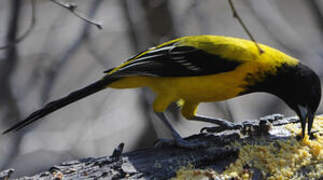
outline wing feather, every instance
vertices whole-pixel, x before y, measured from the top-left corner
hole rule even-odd
[[[138,55],[134,58],[129,60],[124,64],[118,67],[118,69],[113,69],[107,72],[112,72],[113,70],[114,75],[124,76],[139,75],[144,75],[162,77],[173,77],[194,76],[198,76],[214,74],[231,71],[241,64],[241,62],[234,60],[224,58],[218,55],[212,54],[192,46],[184,46],[174,44],[176,43],[165,46],[151,49]]]

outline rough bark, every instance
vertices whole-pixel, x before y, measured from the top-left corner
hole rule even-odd
[[[261,144],[269,143],[274,141],[295,138],[288,130],[282,130],[282,125],[298,123],[298,119],[294,117],[285,118],[281,115],[276,114],[259,119],[261,120],[246,122],[244,124],[244,131],[223,131],[219,133],[201,133],[185,138],[189,141],[196,141],[205,143],[206,146],[198,149],[184,149],[168,145],[163,147],[142,149],[131,152],[123,153],[122,150],[124,145],[122,142],[115,150],[111,156],[107,156],[95,158],[91,157],[83,159],[63,163],[59,165],[49,168],[49,170],[35,175],[31,177],[20,177],[16,179],[63,179],[96,179],[100,178],[109,179],[168,179],[175,176],[176,172],[179,168],[191,165],[199,169],[212,169],[221,174],[226,167],[237,159],[239,154],[239,149],[233,147],[231,142],[237,142],[241,144],[257,144],[258,140],[261,139]],[[14,169],[11,169],[0,172],[0,180],[9,178]],[[263,179],[262,175],[257,169],[253,169],[253,178],[259,178]],[[244,134],[243,138],[240,134]]]

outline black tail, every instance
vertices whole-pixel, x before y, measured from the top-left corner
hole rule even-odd
[[[36,121],[45,116],[61,108],[81,99],[85,97],[95,93],[101,90],[106,88],[108,85],[117,80],[118,79],[107,77],[104,78],[91,84],[90,85],[78,90],[71,93],[65,97],[62,98],[48,103],[42,108],[36,111],[31,114],[25,119],[24,120],[17,123],[8,129],[1,134],[5,134],[10,132],[14,130],[17,131]]]

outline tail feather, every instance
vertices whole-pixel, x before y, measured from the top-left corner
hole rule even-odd
[[[60,99],[50,102],[47,104],[42,108],[36,111],[31,114],[25,119],[24,120],[17,123],[3,132],[2,134],[5,134],[15,130],[16,131],[17,131],[40,119],[41,118],[59,109],[68,105],[85,97],[95,93],[101,90],[106,88],[108,85],[117,80],[116,78],[106,77],[93,83],[83,88],[73,92],[66,96]]]

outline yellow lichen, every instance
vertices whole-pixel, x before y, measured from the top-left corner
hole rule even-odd
[[[191,167],[184,167],[177,171],[176,178],[172,178],[172,180],[203,180],[214,179],[216,178],[218,174],[215,171],[211,170],[206,170],[194,169]]]
[[[313,131],[318,131],[315,135],[315,140],[310,140],[308,136],[298,142],[294,136],[289,139],[276,141],[266,145],[242,145],[238,143],[234,143],[232,144],[240,149],[240,150],[238,159],[233,163],[229,165],[225,171],[220,174],[210,170],[201,170],[189,168],[183,168],[178,171],[175,179],[179,180],[202,179],[208,179],[211,175],[221,177],[224,179],[229,179],[233,177],[240,179],[251,179],[252,175],[250,172],[245,170],[244,166],[248,165],[251,167],[256,168],[262,171],[263,176],[270,180],[289,179],[315,179],[323,177],[323,117],[320,116],[315,118],[313,126]],[[295,135],[299,133],[300,129],[298,124],[289,124],[284,126]],[[306,171],[307,177],[302,177],[301,172],[303,167],[309,167]]]

